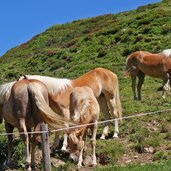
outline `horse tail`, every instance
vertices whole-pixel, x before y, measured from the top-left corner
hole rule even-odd
[[[124,75],[127,77],[127,76],[131,75],[131,72],[135,70],[138,70],[137,66],[138,62],[139,59],[142,55],[140,51],[137,51],[132,53],[127,57],[126,62],[126,71]]]
[[[16,81],[8,83],[3,83],[5,84],[0,85],[0,123],[2,123],[3,119],[3,110],[2,107],[3,109],[3,104],[6,102],[10,95],[11,89],[13,85],[15,82]]]
[[[41,116],[44,122],[48,124],[50,128],[54,129],[59,128],[60,128],[64,127],[66,123],[69,124],[73,124],[65,118],[54,112],[49,106],[48,98],[48,94],[44,94],[48,91],[40,91],[40,87],[36,85],[38,85],[39,84],[31,83],[28,86],[28,90],[30,95],[33,100],[33,104],[34,102],[39,111],[39,113]]]
[[[116,85],[115,92],[114,96],[116,109],[117,113],[117,117],[122,118],[122,108],[120,99],[119,90],[119,86],[118,79],[117,79],[116,80]],[[117,75],[116,77],[117,78]]]

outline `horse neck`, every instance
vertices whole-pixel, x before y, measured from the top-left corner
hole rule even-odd
[[[78,123],[78,127],[80,125],[80,127],[75,129],[74,128],[73,133],[74,131],[77,137],[82,135],[83,133],[84,132],[85,132],[88,126],[88,125],[85,124],[87,124],[91,123],[93,117],[94,116],[90,114],[90,111],[86,117],[83,116],[85,115],[81,116],[80,117],[80,122]],[[85,125],[85,126],[82,126],[81,128],[81,125]]]

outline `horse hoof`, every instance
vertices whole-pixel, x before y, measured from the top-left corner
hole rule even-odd
[[[95,162],[94,160],[92,163],[92,166],[96,166],[97,164],[96,160]]]
[[[65,152],[69,152],[68,151],[66,147],[67,146],[63,146],[61,149],[61,151]]]
[[[99,138],[102,140],[105,140],[105,135],[103,135]]]
[[[119,138],[117,133],[114,133],[113,138]]]
[[[81,169],[82,166],[83,168],[82,164],[77,164],[77,169]]]

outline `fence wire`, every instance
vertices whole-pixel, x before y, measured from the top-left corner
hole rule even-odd
[[[96,124],[102,124],[106,123],[113,122],[116,120],[122,120],[138,117],[144,116],[158,114],[166,112],[164,113],[166,113],[171,111],[171,109],[163,109],[165,110],[154,111],[150,112],[140,113],[132,115],[119,118],[109,119],[110,120],[99,121],[95,123],[81,124],[76,125],[68,127],[65,127],[53,130],[46,131],[42,131],[26,132],[29,134],[40,134],[50,132],[48,133],[58,132],[67,131],[71,129],[82,128],[80,127],[90,126]],[[14,133],[0,133],[0,136],[11,135],[15,135],[20,134],[18,135],[25,134],[24,132],[16,132]]]

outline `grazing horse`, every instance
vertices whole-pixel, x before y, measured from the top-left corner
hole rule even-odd
[[[65,121],[69,123],[65,118],[55,113],[49,106],[49,100],[47,88],[43,83],[38,80],[30,80],[24,79],[7,85],[10,87],[8,89],[7,86],[0,86],[3,87],[7,90],[1,91],[2,92],[8,90],[4,97],[2,94],[3,100],[1,97],[1,103],[4,99],[2,109],[5,122],[5,128],[7,133],[12,133],[15,126],[22,134],[20,135],[25,145],[25,161],[27,170],[31,170],[31,165],[34,165],[34,159],[35,147],[37,140],[37,134],[34,134],[31,149],[31,158],[30,155],[30,144],[29,146],[30,133],[28,136],[28,131],[30,131],[33,126],[35,131],[39,130],[40,125],[44,122],[48,124],[50,128],[62,128]],[[11,164],[12,154],[12,138],[13,140],[12,134],[8,134],[8,156],[7,165]]]
[[[110,119],[111,114],[114,117],[118,118],[122,117],[122,111],[120,99],[119,94],[119,85],[117,75],[112,72],[109,70],[102,68],[95,68],[82,76],[78,78],[72,80],[66,79],[62,79],[49,77],[34,75],[26,75],[25,77],[28,79],[33,79],[33,78],[41,81],[47,86],[49,94],[49,98],[50,106],[55,112],[59,113],[64,116],[64,117],[69,119],[70,117],[69,106],[70,101],[69,100],[70,94],[72,90],[74,87],[87,86],[91,88],[93,92],[99,103],[101,109],[103,113],[106,120]],[[105,125],[101,139],[105,139],[105,137],[108,133],[109,129],[109,123],[105,123]],[[119,131],[118,126],[118,121],[116,118],[115,123],[115,128],[113,136],[114,138],[119,136],[118,135]],[[55,142],[52,147],[52,149],[54,149],[58,146],[59,142],[58,134],[56,134],[56,137]],[[62,149],[66,151],[67,141],[67,135],[64,136],[64,141]],[[23,79],[23,75],[22,77],[19,79]]]
[[[129,75],[130,74],[132,81],[132,89],[134,97],[134,100],[141,100],[141,89],[142,85],[144,82],[145,75],[147,75],[153,77],[159,78],[163,80],[163,98],[165,98],[166,92],[166,91],[170,89],[170,83],[169,85],[170,80],[171,68],[171,49],[167,49],[162,52],[157,54],[153,54],[145,51],[137,51],[132,53],[127,57],[126,64],[127,71],[126,71],[125,75]],[[136,95],[136,79],[138,76],[138,81],[137,88],[138,98]]]
[[[88,126],[82,126],[78,128],[71,129],[69,132],[69,142],[68,140],[70,156],[73,160],[78,162],[78,167],[82,167],[83,158],[84,157],[82,157],[86,139],[86,135],[88,130],[88,128],[90,128],[92,132],[91,144],[92,148],[92,165],[96,165],[96,156],[95,152],[96,144],[97,122],[99,117],[99,106],[97,101],[95,97],[94,96],[93,92],[89,87],[85,86],[81,87],[74,87],[70,95],[70,111],[71,119],[76,122],[77,122],[78,125],[82,125],[86,124],[95,123],[93,124]]]

